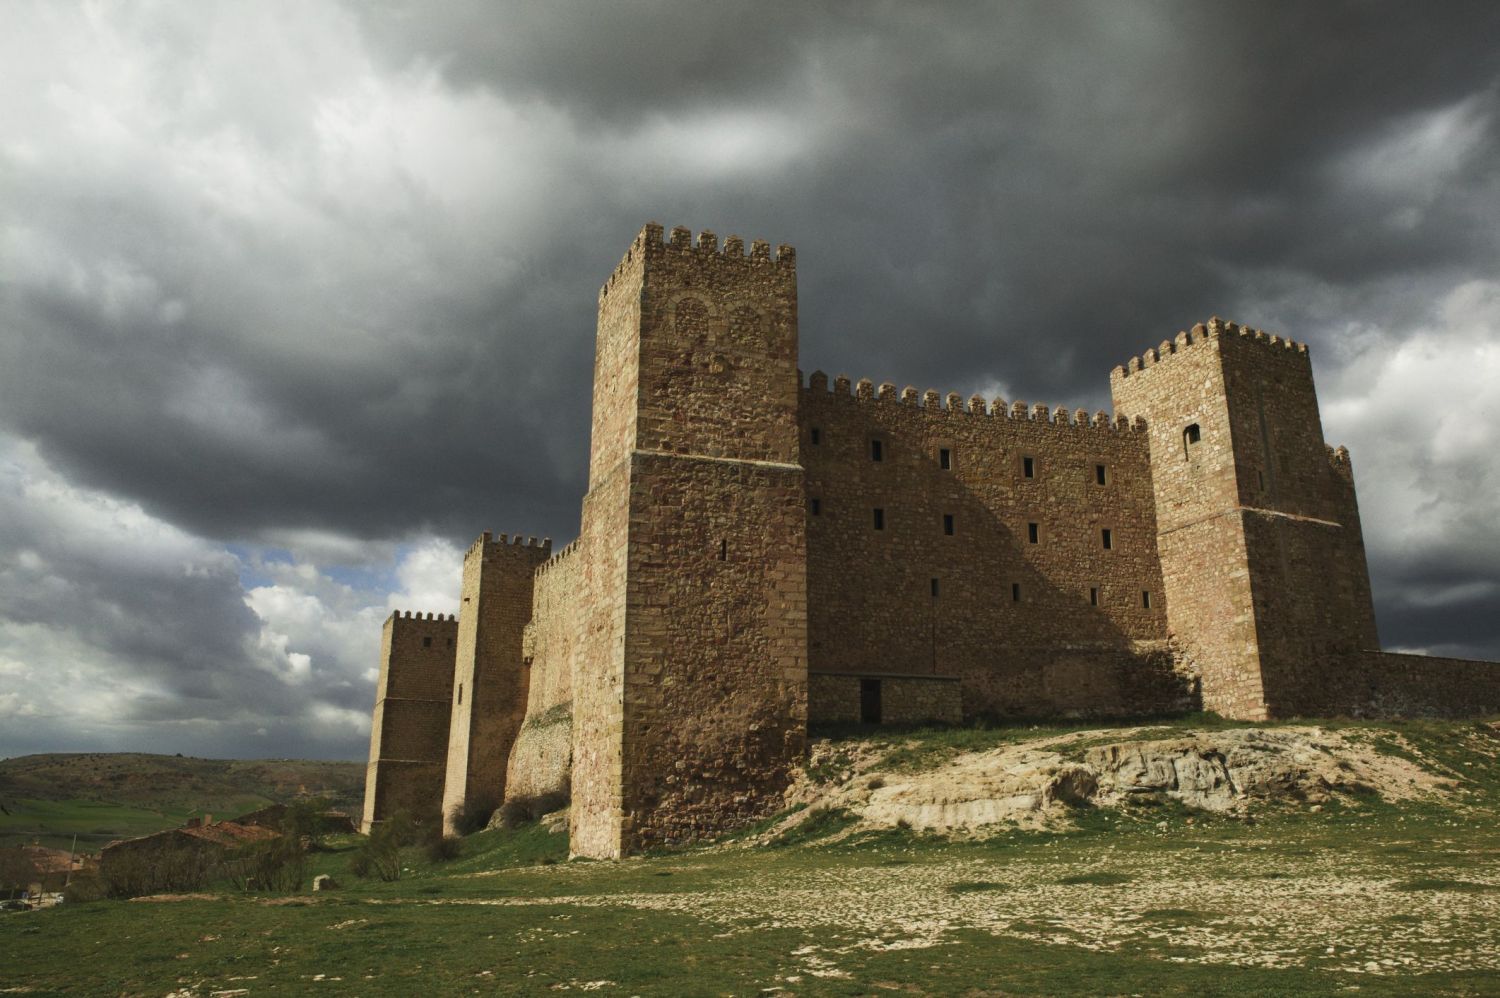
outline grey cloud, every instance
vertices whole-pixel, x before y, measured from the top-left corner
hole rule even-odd
[[[195,536],[256,546],[305,533],[383,549],[424,530],[460,545],[484,528],[571,537],[585,483],[594,292],[647,218],[798,246],[804,367],[967,392],[997,381],[1028,401],[1106,406],[1108,368],[1215,312],[1311,341],[1324,398],[1360,394],[1340,376],[1426,322],[1454,286],[1500,272],[1500,9],[1491,3],[973,3],[551,4],[391,1],[270,8],[207,4],[105,17],[129,64],[39,62],[27,55],[71,30],[65,13],[27,6],[8,54],[8,114],[20,124],[0,147],[0,430],[31,440],[71,483],[128,499]],[[81,562],[58,570],[70,587],[49,610],[36,579],[0,594],[4,614],[27,620],[119,598],[120,619],[79,625],[139,670],[167,669],[180,696],[202,695],[193,660],[230,661],[254,626],[229,574],[186,588],[121,572],[91,584]],[[1438,642],[1408,594],[1500,575],[1491,553],[1428,559],[1408,547],[1371,545],[1384,634],[1392,645]],[[1500,648],[1495,626],[1460,613],[1441,617],[1454,645]],[[182,598],[197,621],[134,633],[129,621],[163,616]],[[1460,464],[1432,468],[1430,490],[1463,490]],[[319,690],[326,704],[358,707],[367,686]],[[1351,438],[1364,490],[1391,471],[1364,458]],[[1462,547],[1462,524],[1449,523],[1439,551]],[[1397,445],[1416,461],[1424,441],[1403,436]]]

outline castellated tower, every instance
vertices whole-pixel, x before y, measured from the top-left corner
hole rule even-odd
[[[1323,690],[1338,686],[1355,653],[1379,648],[1348,452],[1325,445],[1306,346],[1215,319],[1114,370],[1111,380],[1116,411],[1147,417],[1159,547],[1170,632],[1202,672],[1203,707],[1234,718],[1257,719],[1316,712]]]
[[[464,560],[449,730],[441,808],[445,834],[457,834],[454,818],[471,800],[493,811],[503,800],[507,760],[526,711],[528,677],[522,654],[522,633],[532,613],[533,580],[536,569],[550,554],[550,540],[493,538],[488,530],[468,549]]]
[[[796,281],[793,250],[756,241],[747,255],[740,239],[731,236],[720,250],[715,235],[675,228],[666,242],[660,225],[644,227],[600,294],[590,471],[582,535],[588,647],[575,653],[572,850],[582,855],[609,857],[686,840],[752,820],[774,808],[804,745],[806,725],[806,549],[802,469],[799,463]]]
[[[439,819],[446,762],[458,623],[452,616],[406,613],[393,612],[383,625],[377,696],[372,722],[371,743],[361,829],[367,833],[372,825],[402,811],[418,822],[434,823]]]

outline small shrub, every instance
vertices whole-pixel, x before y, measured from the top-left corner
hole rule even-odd
[[[482,830],[489,826],[492,817],[502,806],[497,794],[490,793],[480,793],[467,796],[461,804],[455,806],[449,813],[450,822],[459,836],[466,836]]]
[[[278,838],[245,846],[225,858],[221,872],[238,890],[280,893],[293,893],[300,890],[306,878],[306,857],[301,838],[284,834]]]
[[[376,877],[385,882],[397,881],[401,874],[403,848],[411,843],[414,832],[413,824],[404,812],[397,812],[385,821],[374,825],[365,839],[356,849],[350,864],[350,870],[356,876],[363,878]]]
[[[446,837],[439,834],[429,837],[424,848],[424,854],[429,861],[435,863],[447,862],[458,858],[462,852],[462,843],[458,838]]]
[[[552,792],[531,797],[514,798],[505,802],[498,810],[498,826],[507,829],[513,829],[536,821],[545,815],[566,807],[570,804],[570,794],[563,792]]]
[[[960,881],[948,885],[947,892],[954,894],[958,894],[1004,890],[1008,888],[1004,883],[988,881]]]
[[[886,781],[882,778],[877,776],[869,780],[867,784],[867,789],[872,790],[877,790],[886,786]]]

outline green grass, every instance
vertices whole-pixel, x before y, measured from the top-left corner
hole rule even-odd
[[[5,801],[10,814],[0,813],[0,846],[35,842],[56,848],[68,848],[76,834],[79,851],[95,852],[112,840],[134,837],[181,825],[192,812],[184,809],[161,810],[95,800],[52,800],[14,799]]]
[[[857,829],[849,812],[815,808],[773,848],[703,847],[617,862],[569,861],[564,836],[536,825],[471,835],[456,859],[433,863],[413,848],[399,882],[360,881],[347,871],[358,837],[331,838],[310,859],[308,874],[333,874],[340,890],[288,899],[231,894],[178,902],[98,902],[0,918],[0,989],[25,987],[27,994],[153,994],[228,991],[378,995],[591,992],[609,995],[1127,994],[1212,995],[1463,995],[1492,993],[1500,961],[1491,912],[1500,852],[1500,806],[1486,731],[1467,724],[1373,727],[1369,738],[1403,738],[1407,750],[1465,775],[1452,799],[1267,812],[1254,822],[1176,810],[1167,802],[1120,811],[1084,809],[1075,828],[1060,833],[1013,828],[984,839],[945,839],[904,829]],[[1366,964],[1388,952],[1414,955],[1418,963],[1365,972]],[[1211,947],[1235,937],[1247,940],[1244,960]],[[1256,965],[1271,951],[1285,966]]]

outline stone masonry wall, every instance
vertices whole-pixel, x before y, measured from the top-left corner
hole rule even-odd
[[[964,715],[1118,714],[1168,709],[1182,700],[1180,684],[1162,683],[1167,614],[1155,541],[1155,510],[1145,427],[1081,412],[905,389],[837,379],[830,393],[826,376],[817,371],[803,392],[800,419],[808,508],[809,661],[811,670],[876,676],[888,673],[960,678]]]
[[[590,615],[584,583],[586,559],[577,540],[539,567],[535,576],[532,619],[525,630],[523,653],[530,675],[525,717],[510,756],[506,781],[506,800],[524,801],[569,792],[572,757],[572,683],[578,655],[586,639],[585,623]]]
[[[455,815],[470,803],[498,807],[502,800],[509,753],[525,714],[528,680],[522,657],[523,630],[531,615],[535,570],[550,554],[550,541],[501,536],[497,542],[487,531],[467,551],[464,563],[448,753],[442,808],[446,833],[456,832]]]
[[[403,809],[415,821],[436,822],[439,818],[450,721],[449,707],[455,666],[456,619],[451,616],[413,616],[409,610],[403,615],[397,612],[388,617],[382,628],[380,664],[362,821],[363,830]]]
[[[585,503],[584,545],[591,553],[585,582],[600,637],[574,671],[574,852],[609,857],[723,830],[772,810],[803,748],[806,706],[804,518],[796,426],[797,406],[795,272],[792,252],[727,240],[721,253],[715,236],[675,229],[665,242],[661,226],[646,226],[601,294],[590,495]]]
[[[1204,706],[1230,716],[1253,719],[1301,712],[1316,686],[1316,663],[1378,646],[1348,452],[1332,452],[1324,443],[1306,347],[1217,319],[1176,337],[1111,375],[1116,407],[1148,418],[1162,560],[1171,628],[1202,672]]]
[[[907,677],[886,675],[880,677],[881,723],[896,724],[940,723],[955,724],[962,720],[962,700],[960,683],[956,678],[927,676]],[[862,719],[862,682],[870,678],[856,675],[821,673],[809,673],[809,724],[840,724],[859,723]]]

